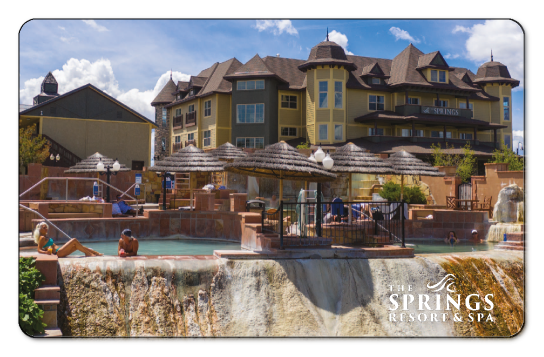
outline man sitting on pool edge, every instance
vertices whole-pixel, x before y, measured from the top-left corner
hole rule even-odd
[[[118,255],[121,257],[136,256],[139,246],[138,240],[133,237],[130,229],[126,229],[122,231],[121,236],[118,247]]]

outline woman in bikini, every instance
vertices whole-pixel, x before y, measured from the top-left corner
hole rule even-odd
[[[54,243],[52,238],[47,238],[48,226],[45,222],[40,222],[36,227],[34,234],[34,239],[38,246],[37,251],[41,254],[56,255],[59,257],[65,257],[77,250],[78,250],[85,254],[86,257],[93,256],[102,256],[103,254],[97,252],[92,249],[88,248],[84,246],[75,238],[71,239],[61,247],[59,247]]]
[[[450,231],[448,234],[447,239],[446,237],[445,242],[450,244],[453,248],[454,244],[456,244],[458,243],[458,239],[454,231]]]

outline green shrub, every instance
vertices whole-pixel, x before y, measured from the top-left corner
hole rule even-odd
[[[35,258],[20,258],[19,263],[19,324],[22,330],[27,334],[31,336],[44,332],[44,328],[46,325],[41,320],[43,317],[44,311],[33,301],[34,291],[45,279],[43,275],[35,266]]]
[[[508,170],[511,171],[520,171],[524,170],[524,158],[515,154],[513,150],[509,149],[505,144],[503,139],[501,146],[501,150],[495,149],[493,153],[492,159],[488,162],[493,163],[509,163]]]
[[[408,187],[404,186],[403,198],[406,203],[413,204],[426,204],[427,202],[425,195],[421,192],[420,188],[416,186],[412,187]],[[381,197],[386,199],[389,201],[400,201],[401,186],[391,181],[384,184],[382,189],[379,193]]]
[[[474,155],[474,152],[471,148],[469,140],[462,149],[464,154],[445,154],[440,143],[430,145],[433,150],[432,159],[434,166],[453,166],[457,167],[456,171],[456,175],[460,177],[463,182],[469,182],[472,176],[477,170],[477,159]],[[453,144],[449,147],[447,142],[446,145],[445,150],[452,150],[456,147]]]
[[[303,142],[302,142],[295,148],[300,149],[310,149],[311,146],[310,143],[306,142],[307,143]]]

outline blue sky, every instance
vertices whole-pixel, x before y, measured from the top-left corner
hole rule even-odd
[[[513,124],[516,140],[523,141],[523,34],[519,26],[512,21],[500,20],[488,21],[458,20],[214,20],[34,20],[25,24],[20,31],[20,95],[22,104],[30,104],[33,96],[37,94],[41,80],[51,70],[59,82],[59,92],[65,92],[90,82],[153,120],[153,111],[150,102],[166,82],[171,68],[175,80],[186,79],[215,63],[234,57],[244,63],[257,53],[262,56],[279,54],[283,57],[306,59],[311,48],[324,39],[328,27],[331,39],[341,45],[349,54],[392,59],[411,42],[424,53],[439,50],[451,66],[464,67],[476,72],[479,65],[489,60],[491,47],[495,60],[507,65],[513,78],[522,79],[522,84],[513,94]]]

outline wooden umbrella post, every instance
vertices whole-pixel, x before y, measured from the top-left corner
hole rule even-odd
[[[402,173],[401,176],[401,192],[400,199],[401,203],[403,200],[403,196],[404,182],[404,177],[403,179],[404,175]]]
[[[348,223],[351,224],[352,222],[352,175],[351,171],[348,175],[348,203],[349,201],[348,208],[348,213],[349,215],[348,219]]]
[[[279,196],[279,201],[281,202],[283,199],[283,183],[282,172],[280,172],[280,179]]]

